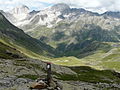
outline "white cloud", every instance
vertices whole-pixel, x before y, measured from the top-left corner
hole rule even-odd
[[[32,9],[38,9],[36,10],[45,9],[43,8],[47,7],[52,4],[60,3],[64,3],[68,4],[72,7],[83,8],[93,11],[99,12],[103,12],[108,10],[109,11],[120,11],[120,0],[0,0],[0,9],[5,10],[9,10],[14,7],[18,5],[24,4],[31,8]]]

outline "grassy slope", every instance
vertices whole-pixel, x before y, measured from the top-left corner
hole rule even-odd
[[[22,56],[26,57],[25,56],[14,48],[8,46],[0,42],[0,58],[2,58],[9,59],[7,58],[12,59],[16,57],[17,58],[24,57]]]
[[[49,60],[49,57],[46,56],[46,57],[40,54],[35,53],[32,51],[23,47],[20,45],[18,45],[12,42],[7,38],[6,37],[2,37],[1,39],[0,37],[0,57],[2,58],[11,59],[15,58],[10,55],[7,55],[6,52],[9,51],[9,52],[19,56],[22,57],[29,57],[35,59],[39,59],[45,61],[45,60]]]
[[[70,74],[66,75],[58,75],[59,80],[60,79],[67,80],[79,81],[78,80],[87,82],[96,83],[100,82],[105,83],[119,83],[120,81],[119,77],[115,76],[115,72],[108,70],[96,70],[86,66],[82,66],[78,67],[70,67],[71,69],[77,73],[77,75],[68,75]]]
[[[76,58],[72,56],[73,57],[66,57],[56,58],[51,61],[54,62],[56,64],[58,64],[66,66],[88,66],[98,69],[102,70],[103,69],[109,69],[114,70],[120,72],[120,48],[119,46],[120,44],[112,43],[108,43],[112,45],[117,45],[117,47],[114,47],[109,50],[106,52],[103,50],[98,50],[96,51],[92,54],[82,58]]]
[[[1,14],[0,15],[0,42],[1,42],[6,45],[10,47],[14,47],[15,48],[22,53],[23,53],[28,56],[34,58],[40,58],[46,56],[46,57],[49,56],[53,56],[54,50],[49,46],[45,44],[44,43],[37,40],[31,37],[26,34],[21,30],[14,26]]]
[[[115,75],[116,74],[118,74],[114,72],[109,70],[96,70],[92,68],[85,66],[81,66],[79,67],[68,67],[73,71],[77,73],[78,74],[71,74],[73,75],[69,74],[65,74],[63,73],[61,74],[53,71],[52,74],[57,76],[56,77],[56,78],[62,80],[69,81],[73,80],[71,81],[82,81],[92,83],[100,83],[98,82],[105,83],[118,83],[120,82],[120,78]],[[16,65],[24,65],[26,67],[31,67],[31,66],[36,69],[43,70],[45,69],[41,69],[44,68],[39,66],[41,65],[37,64],[32,63],[32,64],[27,61],[22,60],[20,61],[19,59],[17,62],[16,60]],[[25,78],[36,79],[40,76],[34,75],[27,74],[19,76],[20,77]]]

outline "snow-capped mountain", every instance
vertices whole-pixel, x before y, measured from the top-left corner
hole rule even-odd
[[[51,7],[44,9],[46,10],[42,10],[40,11],[35,13],[35,10],[34,12],[30,12],[27,16],[27,17],[23,22],[23,19],[21,25],[19,21],[19,25],[18,22],[16,25],[20,27],[28,24],[40,25],[44,25],[48,27],[51,27],[55,24],[59,22],[64,19],[64,16],[62,15],[68,14],[66,13],[70,11],[70,7],[68,5],[60,3],[61,4],[57,4]],[[34,13],[36,14],[31,14]]]
[[[117,17],[120,15],[117,15],[118,14],[120,13],[115,13],[113,12],[108,14],[107,12],[100,15],[101,14],[91,12],[81,8],[78,9],[74,8],[70,8],[67,4],[61,3],[58,4],[56,4],[51,7],[47,8],[44,10],[37,11],[33,10],[31,13],[29,9],[27,6],[23,5],[16,7],[8,12],[4,13],[4,14],[9,21],[16,26],[21,28],[24,29],[23,27],[29,26],[27,25],[31,26],[30,25],[34,26],[34,28],[41,25],[44,26],[48,26],[46,27],[50,28],[54,26],[61,21],[73,22],[77,20],[79,19],[77,18],[83,19],[86,15],[86,19],[88,16],[88,18],[92,16],[93,16],[94,19],[94,16],[101,18],[100,17],[104,19],[107,15],[108,17],[114,14],[114,17],[116,17],[116,15],[118,16]],[[81,16],[84,15],[84,17],[82,18],[79,17]],[[31,27],[30,29],[32,29]]]
[[[23,5],[13,8],[13,11],[12,9],[10,13],[13,14],[25,14],[29,13],[29,8],[27,6]]]
[[[28,7],[24,5],[20,5],[22,6],[18,6],[7,12],[1,11],[0,11],[10,22],[16,26],[17,26],[21,25],[19,23],[25,20],[29,14],[30,12]]]
[[[29,12],[29,8],[27,6],[23,5],[16,7],[10,11],[8,12],[11,14],[15,17],[16,20],[15,21],[13,24],[17,25],[17,24],[26,18]]]
[[[63,3],[58,3],[60,4],[57,4],[51,7],[45,9],[45,10],[38,11],[32,10],[34,11],[30,12],[28,7],[24,5],[17,7],[16,7],[10,11],[6,13],[12,14],[11,15],[16,19],[10,19],[9,16],[7,16],[5,15],[7,19],[13,23],[15,25],[19,27],[26,26],[24,25],[30,24],[39,25],[43,25],[48,27],[52,27],[53,26],[57,23],[65,19],[68,19],[69,20],[77,18],[78,15],[79,17],[79,14],[85,12],[89,12],[83,9],[71,9],[68,5]]]
[[[60,4],[57,4],[51,7],[50,9],[53,11],[58,12],[56,11],[61,12],[62,12],[66,10],[70,10],[70,7],[66,4],[62,3],[58,3]]]
[[[33,32],[41,26],[45,26],[47,28],[54,28],[59,25],[63,23],[66,23],[72,25],[68,28],[75,28],[75,27],[81,29],[88,24],[94,24],[101,27],[103,29],[109,30],[114,28],[114,26],[116,26],[120,25],[119,12],[108,12],[101,14],[96,13],[88,11],[82,8],[70,8],[67,4],[61,3],[57,3],[59,4],[56,4],[43,10],[37,11],[34,10],[30,12],[29,8],[28,7],[24,5],[16,7],[8,12],[2,12],[9,21],[16,26],[22,29],[26,32],[33,31]],[[62,27],[65,25],[61,26]],[[77,27],[76,26],[77,24]]]

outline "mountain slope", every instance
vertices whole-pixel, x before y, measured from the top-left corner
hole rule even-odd
[[[46,55],[50,56],[54,55],[51,53],[53,53],[53,49],[49,46],[33,38],[32,38],[26,34],[21,30],[14,26],[0,13],[0,42],[5,44],[11,47],[13,47],[17,49],[23,53],[26,54],[30,55],[29,54],[29,53],[33,53],[34,56],[34,54],[39,55]]]
[[[120,20],[120,12],[116,12],[108,11],[102,14],[102,15],[111,17],[115,18],[119,18]]]

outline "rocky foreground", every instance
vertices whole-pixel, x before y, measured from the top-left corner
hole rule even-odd
[[[46,76],[46,63],[39,60],[35,60],[26,58],[24,59],[0,59],[0,90],[29,90],[30,85],[38,78],[45,78]],[[98,71],[94,71],[93,76],[92,78],[90,74],[88,77],[85,74],[89,75],[86,73],[88,72],[87,69],[79,68],[80,69],[73,67],[65,67],[54,65],[52,65],[52,74],[53,79],[57,80],[57,81],[59,84],[63,89],[64,90],[120,90],[120,83],[119,74],[115,73],[115,71],[112,75],[110,71],[111,76],[110,74],[109,78],[106,73],[106,78],[103,74],[103,76],[97,76]],[[101,78],[101,80],[94,80],[96,79],[94,75],[94,73],[96,73],[96,77],[99,78]],[[79,73],[77,72],[81,72],[81,74]],[[92,70],[91,68],[89,71]],[[85,77],[81,76],[84,75]],[[109,72],[107,73],[109,74]],[[90,78],[92,79],[89,79]]]

